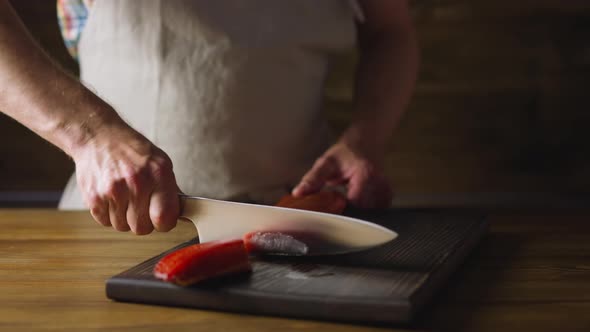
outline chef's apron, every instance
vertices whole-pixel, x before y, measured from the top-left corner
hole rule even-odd
[[[92,90],[112,105],[126,121],[167,153],[172,160],[177,182],[184,193],[211,198],[269,203],[275,200],[297,182],[329,144],[331,137],[327,124],[320,111],[324,83],[330,56],[355,46],[355,3],[343,0],[148,0],[137,1],[99,0],[94,2],[79,44],[81,80]],[[70,179],[60,203],[61,209],[86,209],[74,175]]]

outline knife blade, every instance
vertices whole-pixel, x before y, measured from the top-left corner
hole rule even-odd
[[[279,207],[226,201],[190,196],[180,195],[183,208],[180,218],[193,222],[197,229],[200,243],[225,239],[240,238],[248,233],[257,231],[282,232],[295,235],[309,246],[308,255],[325,255],[349,253],[367,249],[383,244],[395,239],[398,235],[394,231],[373,223],[359,219],[326,213]]]

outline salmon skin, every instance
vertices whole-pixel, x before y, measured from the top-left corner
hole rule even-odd
[[[284,232],[262,231],[260,232],[252,232],[245,235],[243,239],[247,251],[252,254],[271,254],[294,255],[303,255],[307,254],[309,249],[306,243],[303,242],[292,235]]]
[[[295,255],[306,255],[310,249],[309,245],[317,244],[323,241],[316,238],[311,234],[299,232],[294,232],[286,230],[267,230],[265,231],[250,232],[243,237],[246,248],[251,254],[272,254]],[[336,214],[342,214],[346,206],[346,197],[339,193],[334,191],[321,191],[316,193],[298,197],[291,195],[285,195],[277,202],[275,206],[289,208]]]

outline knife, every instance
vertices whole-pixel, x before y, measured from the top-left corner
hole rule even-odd
[[[200,243],[225,239],[242,238],[245,234],[256,231],[281,232],[288,234],[297,234],[300,238],[309,248],[307,255],[325,255],[349,253],[367,249],[383,244],[395,239],[397,235],[394,231],[367,221],[339,215],[297,209],[227,201],[180,195],[181,203],[183,207],[180,219],[185,219],[193,222],[197,229]]]

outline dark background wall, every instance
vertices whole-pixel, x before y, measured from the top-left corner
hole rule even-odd
[[[416,93],[407,115],[392,141],[388,155],[388,174],[394,179],[399,195],[423,193],[432,194],[483,192],[530,193],[586,193],[590,179],[590,122],[588,92],[590,77],[590,2],[579,0],[524,0],[518,1],[476,0],[426,0],[412,2],[422,53],[421,71]],[[0,115],[0,192],[17,191],[60,191],[73,168],[72,163],[60,152],[13,121]],[[12,1],[35,37],[57,60],[70,70],[77,70],[62,45],[56,22],[54,1],[45,0]],[[355,57],[352,53],[340,60],[328,84],[326,108],[335,128],[342,129],[350,117],[350,80]]]

